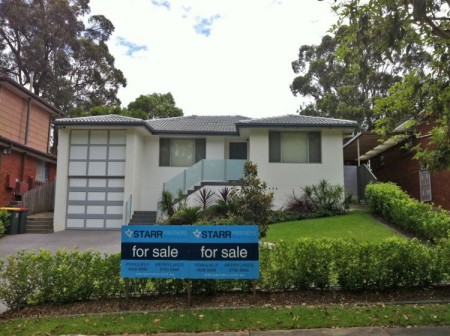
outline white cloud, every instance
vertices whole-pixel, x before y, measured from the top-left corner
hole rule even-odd
[[[101,13],[112,21],[117,29],[109,43],[110,49],[116,60],[116,66],[123,71],[128,81],[128,86],[118,92],[124,106],[142,94],[172,92],[178,106],[184,109],[185,115],[196,114],[200,115],[239,114],[251,116],[264,116],[294,113],[300,104],[299,98],[292,95],[289,86],[295,76],[291,68],[291,62],[297,57],[298,49],[303,44],[318,43],[335,19],[331,12],[329,4],[315,0],[200,0],[156,1],[160,6],[153,5],[154,0],[129,0],[125,2],[117,0],[91,0],[92,14]],[[140,47],[129,55],[130,48],[119,43],[118,37],[130,42],[131,46]],[[197,26],[202,22],[200,18],[206,19],[203,25]]]

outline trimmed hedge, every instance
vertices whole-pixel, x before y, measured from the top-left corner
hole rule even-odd
[[[302,239],[294,243],[281,242],[275,246],[260,246],[260,270],[261,276],[258,285],[262,290],[309,289],[324,289],[337,286],[347,290],[366,289],[383,289],[399,287],[426,286],[436,283],[444,283],[450,281],[450,239],[444,239],[434,246],[427,246],[414,239],[410,240],[392,238],[382,242],[362,243],[351,241],[324,239],[319,240]],[[60,250],[53,254],[45,249],[37,253],[24,251],[9,257],[7,263],[0,262],[0,300],[11,308],[19,308],[28,304],[47,303],[64,303],[124,296],[125,284],[120,275],[120,254],[102,254],[90,251],[85,252]],[[147,294],[180,294],[185,292],[186,281],[178,279],[130,279],[130,295],[137,296]],[[248,280],[195,280],[193,284],[193,293],[208,293],[230,291],[236,288],[251,290],[252,282]]]
[[[372,212],[384,217],[396,225],[418,236],[418,237],[432,241],[438,241],[439,239],[449,237],[450,231],[450,217],[447,211],[440,209],[435,209],[432,204],[422,203],[410,197],[396,185],[392,183],[376,183],[367,185],[365,192],[365,198]]]

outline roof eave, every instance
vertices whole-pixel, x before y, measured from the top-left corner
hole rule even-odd
[[[353,125],[327,125],[321,124],[323,125],[313,124],[281,124],[273,123],[269,124],[265,123],[257,124],[253,124],[239,123],[235,125],[238,129],[243,128],[322,128],[331,129],[335,128],[340,129],[354,130],[357,126],[357,124]]]

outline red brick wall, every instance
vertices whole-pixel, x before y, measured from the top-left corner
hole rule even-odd
[[[418,161],[413,159],[413,154],[402,148],[403,145],[398,145],[382,153],[384,165],[380,167],[377,166],[381,161],[379,156],[373,160],[373,171],[378,180],[384,182],[394,182],[416,199],[420,200],[420,186],[419,175],[420,165]],[[431,173],[431,182],[432,200],[435,205],[439,205],[446,209],[450,210],[450,171],[436,173]],[[420,142],[425,142],[426,138],[414,141],[414,145]]]
[[[25,156],[24,170],[22,174],[22,162],[24,154],[13,151],[9,154],[0,153],[0,206],[5,206],[13,201],[21,199],[15,196],[15,189],[11,189],[7,188],[7,181],[10,174],[21,182],[30,183],[30,177],[35,181],[37,166],[39,160],[29,155]],[[48,163],[49,167],[49,181],[54,181],[56,176],[56,165],[52,163]]]

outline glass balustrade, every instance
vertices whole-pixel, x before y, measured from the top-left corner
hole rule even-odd
[[[170,192],[175,196],[180,190],[184,192],[203,182],[226,182],[234,180],[238,180],[244,176],[244,167],[246,160],[210,160],[206,159],[198,162],[194,165],[188,168],[168,181],[164,185],[164,190]]]

